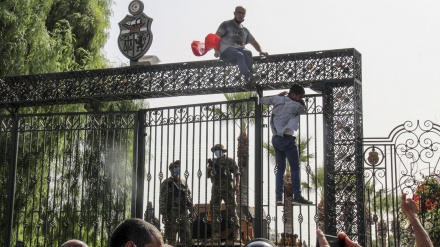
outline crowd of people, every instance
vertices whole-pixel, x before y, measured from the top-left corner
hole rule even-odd
[[[176,242],[172,245],[165,244],[161,232],[153,225],[141,219],[133,218],[122,221],[114,230],[110,238],[109,247],[153,247],[176,246]],[[420,222],[418,215],[418,207],[415,201],[405,197],[408,195],[402,194],[401,211],[408,219],[413,228],[416,242],[416,247],[434,247],[427,233]],[[245,247],[275,247],[275,244],[267,239],[257,238],[246,243]],[[345,233],[341,232],[336,236],[344,242],[346,247],[362,247],[362,246],[351,240]],[[330,247],[330,246],[323,232],[319,228],[316,232],[317,236],[317,241],[320,247]],[[88,247],[88,245],[82,241],[74,239],[71,239],[60,246],[63,247]],[[187,242],[183,242],[181,246],[185,246]]]

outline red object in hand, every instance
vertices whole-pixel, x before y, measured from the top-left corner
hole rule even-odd
[[[217,50],[219,49],[221,38],[215,34],[209,33],[205,38],[205,42],[198,41],[194,41],[191,43],[191,47],[194,55],[197,56],[201,56],[205,55],[208,51],[212,49]]]

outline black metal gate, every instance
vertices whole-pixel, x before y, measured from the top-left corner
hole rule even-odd
[[[180,160],[182,177],[186,180],[191,190],[198,217],[194,220],[192,236],[201,245],[210,244],[212,218],[209,217],[209,205],[211,197],[211,183],[206,174],[207,160],[214,158],[211,148],[220,142],[227,150],[227,156],[233,159],[241,169],[241,193],[237,197],[237,212],[239,216],[243,243],[252,238],[255,232],[261,229],[261,236],[288,245],[287,238],[297,242],[304,241],[309,245],[315,242],[313,232],[319,217],[315,207],[311,206],[302,207],[276,206],[275,197],[275,164],[270,142],[272,134],[269,127],[270,108],[261,108],[256,97],[250,99],[173,107],[150,109],[141,112],[141,128],[139,141],[143,139],[141,146],[146,146],[147,154],[139,156],[139,164],[145,163],[145,173],[141,172],[137,174],[145,174],[145,192],[138,191],[145,196],[143,205],[149,205],[144,215],[159,228],[163,230],[164,216],[159,214],[159,188],[164,179],[171,176],[167,166],[176,160]],[[316,174],[317,167],[322,165],[323,153],[322,124],[322,100],[320,95],[310,95],[306,98],[308,113],[301,117],[300,130],[298,135],[302,159],[302,180],[311,189],[305,191],[304,196],[316,202],[318,197],[314,190],[320,190],[310,173]]]
[[[2,240],[3,243],[21,241],[25,242],[26,246],[59,246],[65,241],[72,238],[82,239],[92,246],[106,246],[108,237],[114,227],[122,220],[130,216],[133,172],[134,133],[137,113],[120,113],[115,113],[22,115],[2,116],[0,133],[1,159],[0,187],[1,191],[0,211]]]
[[[258,91],[289,88],[293,82],[323,93],[309,96],[307,102],[308,114],[301,117],[298,139],[305,157],[302,164],[302,180],[305,186],[304,195],[319,205],[315,207],[275,207],[273,190],[274,172],[270,152],[266,152],[271,135],[268,128],[269,109],[263,109],[256,98],[248,100],[212,103],[196,106],[182,106],[125,113],[18,115],[3,117],[0,135],[2,160],[1,189],[1,230],[5,243],[23,239],[28,246],[55,246],[66,239],[74,237],[84,239],[92,246],[105,246],[110,230],[122,219],[128,217],[142,217],[145,208],[145,217],[162,228],[161,216],[157,212],[158,188],[161,181],[169,175],[165,166],[176,159],[181,160],[185,169],[184,176],[190,183],[201,216],[203,204],[209,203],[210,184],[205,175],[206,159],[212,156],[210,146],[220,142],[228,149],[228,156],[234,159],[243,169],[242,175],[249,184],[241,183],[243,193],[238,198],[242,234],[253,231],[256,237],[265,237],[286,246],[296,239],[309,245],[315,244],[314,233],[317,224],[331,235],[343,230],[362,244],[366,242],[364,208],[364,182],[362,159],[362,97],[361,54],[353,49],[337,50],[278,55],[255,59],[254,69],[262,78]],[[252,90],[242,80],[235,66],[218,60],[187,63],[17,77],[0,78],[2,88],[0,106],[12,108],[51,104],[88,102],[248,91]],[[320,186],[316,175],[321,167],[324,171],[324,186]],[[196,221],[204,232],[209,215]],[[326,192],[320,197],[315,192],[322,189]],[[199,234],[194,238],[201,239]]]
[[[0,141],[2,153],[1,192],[2,234],[7,242],[23,241],[28,246],[57,246],[71,238],[80,238],[92,246],[106,246],[109,235],[114,227],[123,219],[130,217],[144,218],[154,223],[159,229],[163,230],[162,216],[158,213],[159,199],[159,185],[169,175],[168,164],[176,160],[182,160],[183,176],[190,184],[199,217],[194,223],[194,241],[208,242],[210,231],[207,206],[210,201],[211,184],[206,176],[207,158],[214,158],[210,148],[217,143],[222,143],[228,150],[228,156],[234,159],[242,170],[241,194],[237,198],[237,212],[241,221],[240,230],[243,234],[243,242],[253,238],[256,230],[260,228],[262,236],[279,242],[281,238],[293,238],[310,243],[315,242],[310,234],[319,216],[314,207],[295,207],[288,211],[275,205],[274,184],[275,164],[269,148],[271,134],[269,124],[270,108],[260,108],[257,97],[241,100],[143,110],[138,112],[81,114],[77,113],[2,116],[1,121]],[[322,118],[322,100],[320,95],[310,95],[306,98],[308,113],[301,117],[299,140],[305,146],[301,147],[303,158],[303,182],[313,185],[309,173],[314,171],[322,158]],[[317,194],[308,189],[304,196],[314,201],[318,200]]]
[[[438,236],[438,229],[440,229],[440,223],[437,213],[431,211],[438,210],[437,201],[440,196],[439,192],[429,191],[429,187],[440,183],[440,154],[439,150],[440,144],[440,126],[430,121],[418,122],[406,122],[392,130],[387,138],[364,138],[364,163],[365,193],[365,220],[366,224],[365,233],[367,237],[367,246],[415,246],[415,238],[408,220],[403,215],[400,210],[401,195],[406,192],[409,197],[413,196],[420,206],[421,215],[420,220],[431,237]]]

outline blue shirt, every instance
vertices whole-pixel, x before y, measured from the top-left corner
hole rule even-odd
[[[273,105],[271,121],[270,123],[273,135],[277,135],[282,136],[285,134],[289,135],[293,135],[295,131],[297,131],[299,127],[299,122],[300,114],[306,113],[306,107],[302,105],[298,102],[294,101],[288,97],[284,96],[269,96],[263,97],[260,100],[261,103],[267,105]]]

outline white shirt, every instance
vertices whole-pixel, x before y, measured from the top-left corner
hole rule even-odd
[[[262,97],[260,100],[261,103],[267,105],[273,105],[271,121],[271,127],[273,135],[277,135],[282,136],[285,134],[289,135],[293,135],[295,131],[297,131],[299,127],[299,114],[302,114],[306,112],[306,108],[298,102],[294,101],[288,97],[284,96],[268,96],[266,97]]]

